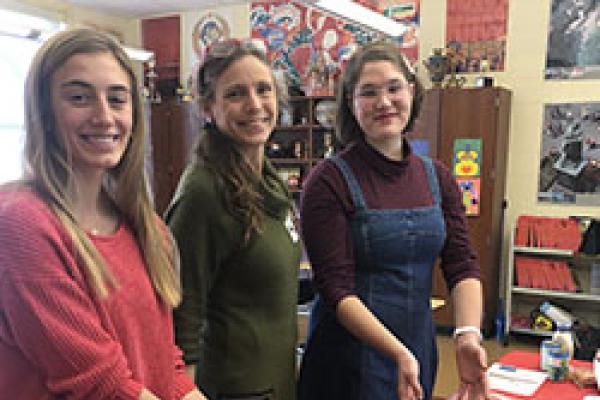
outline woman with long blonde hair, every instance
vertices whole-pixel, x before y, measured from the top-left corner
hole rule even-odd
[[[44,44],[33,59],[26,83],[26,115],[25,168],[23,180],[5,185],[0,192],[0,393],[10,399],[106,399],[204,399],[185,374],[179,351],[173,342],[171,309],[180,302],[180,294],[176,268],[177,253],[167,230],[154,213],[144,174],[144,140],[138,84],[129,59],[119,44],[108,35],[84,28],[58,33]]]

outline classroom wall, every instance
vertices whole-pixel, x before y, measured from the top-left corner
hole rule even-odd
[[[599,80],[561,81],[544,81],[543,74],[545,65],[546,47],[551,0],[511,0],[509,4],[509,16],[505,71],[489,74],[495,77],[495,85],[509,88],[513,91],[506,189],[506,198],[508,202],[505,221],[502,271],[506,270],[510,233],[518,216],[522,214],[557,216],[584,215],[597,215],[600,211],[595,207],[574,206],[539,203],[537,199],[543,108],[546,103],[600,101],[600,84]],[[434,47],[444,47],[446,0],[421,0],[420,60],[419,65],[431,54]],[[232,36],[239,37],[250,31],[247,11],[250,2],[228,7],[226,12],[212,9],[227,19],[236,31]],[[183,25],[191,23],[205,13],[202,11],[184,14],[187,20]],[[424,82],[428,82],[425,67],[420,67],[418,73]],[[468,85],[473,85],[475,74],[467,74]],[[191,38],[190,30],[181,37]],[[238,12],[232,12],[235,6]]]
[[[598,215],[599,211],[597,207],[589,207],[562,205],[554,205],[537,202],[543,107],[547,103],[600,101],[600,86],[598,80],[562,81],[544,81],[543,74],[545,64],[547,35],[550,13],[551,0],[539,0],[523,1],[511,0],[509,4],[509,14],[506,63],[504,72],[494,73],[496,85],[508,88],[513,91],[506,189],[506,196],[508,203],[505,220],[502,271],[506,271],[511,231],[518,216],[524,214],[555,216],[586,215]],[[431,53],[431,48],[443,46],[444,30],[445,0],[426,0],[422,3],[421,36],[421,58]],[[475,76],[467,76],[471,82]],[[504,283],[503,272],[500,278]],[[504,290],[503,283],[500,290]]]
[[[125,45],[133,47],[140,47],[141,41],[140,20],[133,18],[124,18],[113,15],[95,11],[87,8],[74,6],[61,0],[1,0],[0,6],[4,8],[16,10],[60,20],[69,25],[88,25],[92,24],[97,27],[115,32],[122,38]]]
[[[543,204],[537,202],[537,197],[543,109],[545,103],[599,101],[600,86],[598,80],[562,81],[544,81],[543,74],[545,60],[547,33],[551,0],[511,0],[509,4],[508,34],[505,71],[493,73],[496,85],[511,89],[513,93],[506,189],[507,206],[504,233],[503,271],[506,266],[510,233],[517,217],[522,214],[533,214],[555,216],[584,215],[597,215],[599,210],[594,207]],[[229,23],[233,37],[248,37],[250,29],[249,18],[250,0],[236,4],[181,13],[181,72],[182,82],[186,81],[193,67],[194,57],[191,43],[192,31],[195,24],[205,13],[212,11],[224,17]],[[66,21],[99,21],[122,31],[127,44],[139,46],[140,40],[139,20],[129,20],[67,5],[59,0],[25,0],[20,2],[60,13],[66,17]],[[444,47],[446,0],[421,0],[420,64],[431,54],[433,47]],[[420,67],[418,74],[428,83],[425,67]],[[466,75],[469,86],[473,83],[474,75]]]

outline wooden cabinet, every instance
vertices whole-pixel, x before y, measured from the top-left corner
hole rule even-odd
[[[174,98],[168,98],[159,103],[152,103],[150,109],[150,129],[152,156],[152,185],[154,194],[156,211],[161,215],[168,205],[177,186],[181,174],[191,157],[196,139],[200,131],[200,121],[193,102],[182,102]]]
[[[267,144],[265,152],[284,180],[288,182],[289,189],[295,193],[299,193],[304,179],[313,166],[331,153],[335,144],[335,136],[333,130],[333,120],[326,117],[335,115],[335,98],[331,96],[294,96],[289,99],[289,108],[283,112],[278,124]],[[329,107],[332,111],[330,113],[326,112]]]
[[[484,296],[484,311],[482,327],[486,334],[491,334],[499,296],[499,272],[501,268],[501,247],[503,231],[503,211],[505,207],[505,186],[511,92],[506,89],[494,87],[461,89],[460,88],[432,89],[426,92],[422,112],[409,139],[427,143],[430,157],[439,159],[451,169],[453,165],[453,147],[456,139],[481,139],[481,181],[480,190],[479,215],[468,217],[470,241],[480,261]],[[445,306],[434,313],[436,323],[442,327],[452,327],[454,323],[451,301],[447,301]],[[433,285],[433,296],[450,300],[440,269],[436,268]]]
[[[175,90],[179,84],[180,64],[180,17],[176,15],[164,17],[144,19],[141,20],[142,42],[143,47],[154,52],[156,64],[154,69],[157,74],[156,87],[163,97],[174,96]]]

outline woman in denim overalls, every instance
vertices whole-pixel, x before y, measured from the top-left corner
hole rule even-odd
[[[420,107],[423,88],[395,45],[379,43],[368,45],[357,51],[346,65],[338,97],[338,138],[346,147],[341,154],[315,167],[304,188],[302,202],[302,224],[306,245],[315,273],[315,281],[319,295],[312,312],[307,345],[300,374],[299,400],[386,400],[431,398],[437,366],[437,351],[430,304],[433,265],[439,256],[455,309],[457,362],[461,383],[459,394],[483,399],[487,390],[485,374],[486,354],[480,343],[479,324],[482,310],[479,268],[469,244],[460,192],[452,176],[441,163],[413,154],[403,135],[412,125]]]

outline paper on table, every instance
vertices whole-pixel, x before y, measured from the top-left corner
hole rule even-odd
[[[489,379],[490,389],[523,396],[532,396],[547,378],[546,372],[536,371],[512,367],[494,363],[488,370],[487,374]]]

